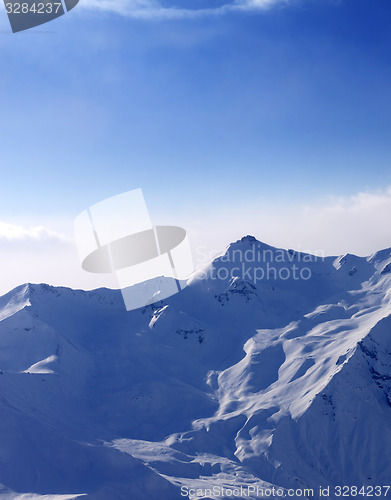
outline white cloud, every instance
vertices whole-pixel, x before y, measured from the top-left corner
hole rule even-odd
[[[231,209],[208,208],[204,213],[198,212],[198,219],[176,210],[159,215],[160,220],[153,220],[157,224],[182,225],[188,232],[196,263],[203,263],[206,255],[214,255],[223,250],[229,243],[249,234],[270,245],[328,255],[340,255],[346,253],[369,255],[383,248],[391,247],[391,187],[377,192],[363,192],[347,197],[333,197],[318,203],[290,205],[279,200],[259,200],[246,208],[242,205],[243,197],[231,196]],[[55,285],[89,289],[105,286],[118,287],[112,275],[88,273],[82,270],[73,238],[73,219],[52,218],[49,224],[42,225],[32,224],[28,226],[22,223],[14,224],[0,222],[0,295],[25,282],[44,282]]]
[[[197,0],[192,1],[193,8],[190,6],[180,7],[176,5],[169,7],[164,6],[157,0],[85,0],[80,4],[86,8],[115,13],[126,16],[135,18],[152,19],[169,19],[191,17],[220,14],[230,11],[250,10],[259,10],[266,9],[277,3],[289,3],[291,0],[227,0],[216,7],[197,8]],[[184,1],[183,4],[189,3]]]
[[[25,242],[29,240],[35,242],[53,240],[65,241],[66,237],[65,235],[52,231],[41,225],[39,226],[25,227],[21,225],[10,224],[5,222],[0,221],[0,241],[14,242],[23,241]]]
[[[68,220],[66,224],[62,219],[56,220],[52,218],[52,226],[57,227],[64,227],[64,231],[53,230],[43,225],[34,225],[28,226],[21,224],[14,224],[0,221],[0,296],[18,285],[28,282],[37,283],[48,283],[54,285],[76,288],[90,289],[104,286],[117,287],[111,275],[100,275],[87,273],[81,268],[73,238],[73,220]]]
[[[175,220],[170,219],[170,223],[175,223],[188,229],[194,249],[207,247],[210,254],[223,250],[227,244],[238,239],[247,234],[253,235],[261,241],[274,246],[327,255],[340,255],[346,253],[353,253],[358,255],[367,256],[381,249],[391,247],[391,187],[379,192],[363,192],[347,197],[331,197],[318,203],[289,205],[280,200],[273,202],[260,200],[246,208],[234,204],[231,208],[200,215],[198,219],[177,215]]]

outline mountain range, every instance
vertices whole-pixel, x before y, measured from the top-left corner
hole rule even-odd
[[[187,288],[171,298],[129,312],[125,309],[120,291],[108,289],[85,291],[39,284],[23,284],[0,298],[0,499],[63,499],[90,498],[96,500],[159,500],[232,497],[240,490],[245,498],[259,498],[274,488],[293,498],[320,498],[319,488],[329,488],[329,498],[338,498],[338,487],[357,488],[384,487],[391,482],[391,249],[382,250],[369,257],[352,256],[324,257],[275,248],[246,235],[192,277]],[[391,498],[391,491],[382,489],[383,497]]]

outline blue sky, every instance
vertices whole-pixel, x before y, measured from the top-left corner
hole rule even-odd
[[[78,8],[72,13],[41,28],[16,35],[1,35],[2,143],[1,210],[46,212],[48,202],[53,211],[70,212],[92,201],[135,187],[149,189],[153,197],[161,191],[185,202],[192,210],[194,198],[201,195],[211,208],[234,194],[237,200],[250,197],[308,198],[331,194],[349,194],[390,184],[391,80],[391,7],[388,1],[345,0],[341,2],[304,0],[290,4],[278,4],[266,10],[170,20],[141,20]]]
[[[198,224],[213,233],[208,214],[228,212],[224,224],[229,225],[229,211],[262,210],[288,210],[293,205],[312,205],[332,198],[351,199],[361,193],[383,196],[391,182],[391,5],[389,0],[304,0],[273,2],[266,8],[256,8],[256,1],[220,9],[224,1],[161,2],[164,8],[189,6],[191,11],[158,10],[156,3],[144,2],[145,10],[135,9],[133,0],[101,0],[99,10],[93,7],[95,0],[82,0],[72,12],[44,26],[17,34],[11,34],[3,10],[0,20],[1,157],[0,220],[27,224],[53,217],[70,219],[92,203],[127,190],[142,187],[151,210],[170,216],[181,214],[199,216]],[[221,10],[194,15],[194,9],[207,6]]]

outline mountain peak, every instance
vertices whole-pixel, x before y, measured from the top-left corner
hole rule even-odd
[[[243,237],[242,237],[240,241],[242,242],[246,242],[255,243],[260,242],[252,235],[247,235]]]
[[[272,246],[259,240],[252,235],[247,235],[231,243],[228,247],[228,249],[234,247],[234,248],[243,246],[244,245],[256,246],[259,250],[260,248],[269,249],[274,249],[276,248]]]

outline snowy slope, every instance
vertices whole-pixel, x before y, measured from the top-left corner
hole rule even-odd
[[[352,255],[322,258],[271,247],[247,236],[234,244],[195,277],[183,292],[163,302],[127,313],[119,291],[102,289],[89,292],[39,285],[24,284],[0,298],[0,498],[174,499],[183,497],[180,489],[247,486],[297,488],[344,485],[387,485],[391,478],[391,250],[383,250],[366,259]],[[214,498],[209,492],[192,498]]]

